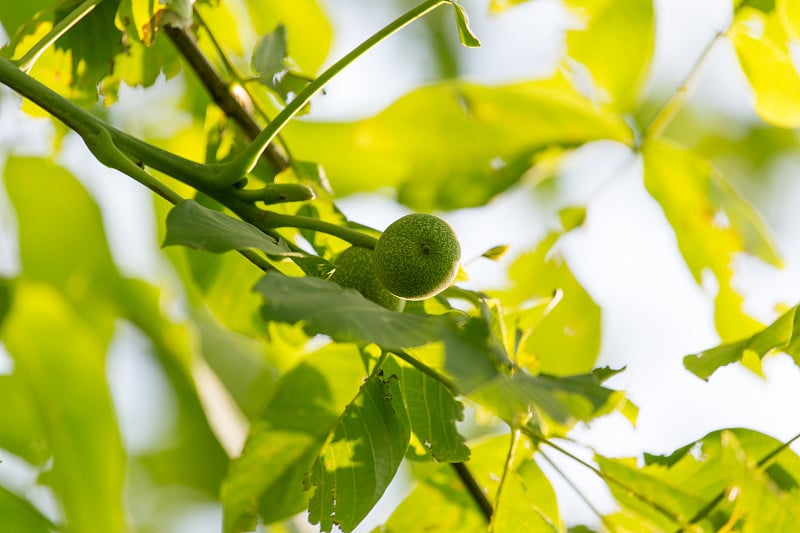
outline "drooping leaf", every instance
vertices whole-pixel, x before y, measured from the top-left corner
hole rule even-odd
[[[440,462],[462,462],[468,460],[470,452],[457,428],[456,423],[464,420],[463,405],[440,382],[412,367],[405,365],[384,366],[388,374],[396,372],[403,395],[412,433],[415,439],[408,451],[409,458],[416,460],[434,460]]]
[[[628,0],[617,2],[605,0],[568,0],[566,4],[572,15],[578,19],[580,27],[567,32],[567,60],[564,65],[568,71],[572,71],[573,81],[580,87],[581,73],[569,60],[577,62],[585,69],[591,85],[587,92],[597,101],[619,111],[630,111],[634,108],[647,75],[654,48],[655,34],[655,20],[652,0]],[[618,61],[609,61],[609,57],[625,58]]]
[[[323,333],[340,342],[372,342],[389,349],[398,349],[425,344],[436,340],[445,323],[440,317],[393,312],[367,300],[353,289],[344,289],[336,283],[321,279],[308,277],[292,278],[271,272],[266,274],[258,283],[254,289],[266,299],[261,311],[265,319],[290,323],[302,322],[309,333]]]
[[[516,359],[518,363],[531,371],[557,375],[568,375],[590,372],[599,354],[601,331],[601,312],[599,307],[571,272],[567,263],[554,247],[561,234],[555,231],[541,241],[536,249],[517,258],[509,269],[511,288],[498,294],[507,311],[507,326],[510,336],[516,339]],[[543,301],[543,306],[533,305],[538,301]]]
[[[644,181],[649,193],[658,201],[675,233],[681,254],[697,282],[701,283],[704,270],[710,270],[720,286],[716,297],[715,325],[724,342],[735,340],[759,330],[760,324],[742,312],[742,298],[734,289],[731,282],[733,274],[732,261],[735,255],[743,252],[752,254],[773,265],[780,266],[781,261],[768,230],[760,217],[744,198],[738,195],[710,163],[688,150],[665,140],[652,140],[644,146]]]
[[[257,249],[271,255],[289,255],[293,254],[285,243],[277,241],[250,224],[217,211],[204,207],[192,200],[184,200],[175,206],[170,212],[167,218],[167,232],[163,245],[182,245],[217,253],[235,250]]]
[[[324,10],[317,0],[295,0],[291,3],[273,2],[265,3],[259,0],[246,0],[245,5],[250,16],[250,20],[257,35],[264,35],[272,31],[280,24],[286,28],[286,52],[292,65],[296,65],[300,72],[308,76],[315,75],[327,58],[332,41],[333,30]]]
[[[404,456],[409,443],[410,431],[408,418],[403,401],[403,394],[397,379],[385,372],[376,379],[371,379],[364,385],[355,401],[349,405],[334,432],[311,471],[309,483],[313,486],[314,493],[309,503],[309,522],[319,524],[322,531],[330,531],[335,523],[345,533],[352,531],[363,519],[378,501],[393,478]]]
[[[741,66],[754,92],[755,98],[755,109],[764,120],[775,126],[790,128],[800,126],[800,102],[797,97],[800,87],[800,73],[792,56],[790,39],[787,31],[795,31],[785,27],[778,12],[774,11],[766,13],[750,7],[744,7],[739,10],[729,33]]]
[[[351,345],[338,344],[326,347],[310,355],[296,367],[282,377],[268,406],[252,427],[242,455],[232,463],[222,490],[225,533],[237,531],[251,523],[259,510],[264,521],[268,523],[293,515],[306,507],[309,498],[302,490],[303,478],[312,465],[345,408],[357,393],[365,373],[357,349]]]
[[[454,11],[455,18],[461,44],[467,47],[480,47],[481,43],[469,25],[469,19],[466,11],[460,4],[455,1],[450,1]]]
[[[487,87],[459,82],[450,82],[421,88],[403,97],[374,117],[351,123],[292,122],[282,132],[296,157],[317,161],[324,166],[333,189],[339,195],[376,190],[382,187],[398,188],[400,201],[420,211],[481,205],[516,182],[532,166],[534,154],[552,146],[575,146],[591,140],[610,139],[628,143],[632,140],[630,129],[618,116],[602,110],[575,92],[568,82],[561,80],[548,80],[497,87]]]
[[[0,516],[2,520],[3,527],[9,531],[16,531],[28,533],[49,533],[55,529],[54,525],[35,507],[28,501],[0,486]]]
[[[700,378],[707,379],[720,367],[742,360],[750,353],[760,359],[774,351],[784,351],[793,357],[796,363],[800,366],[800,315],[798,307],[794,307],[779,317],[775,322],[751,336],[737,341],[721,345],[695,354],[687,355],[684,359],[684,366]]]
[[[287,64],[286,28],[281,23],[273,31],[263,36],[257,43],[251,61],[251,67],[258,74],[259,81],[278,95],[282,102],[287,103],[308,84],[311,80],[292,71]]]
[[[15,362],[15,369],[36,401],[36,417],[53,455],[52,468],[48,480],[61,504],[68,528],[75,531],[96,532],[120,531],[125,529],[125,511],[123,507],[123,490],[126,460],[117,426],[110,393],[106,383],[104,363],[108,340],[77,315],[63,296],[44,283],[17,283],[16,292],[18,297],[4,327],[4,343]]]

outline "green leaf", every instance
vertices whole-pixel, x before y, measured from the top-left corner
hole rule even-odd
[[[409,443],[410,431],[408,418],[403,402],[403,396],[396,376],[384,373],[364,384],[356,400],[349,405],[334,432],[331,440],[327,443],[310,474],[310,483],[316,489],[309,503],[309,521],[313,524],[319,524],[322,531],[330,531],[335,523],[343,532],[350,532],[360,523],[378,501],[393,478],[404,456]]]
[[[401,313],[390,311],[366,299],[355,290],[342,288],[338,284],[322,279],[309,277],[295,278],[288,277],[270,271],[258,283],[254,289],[266,299],[261,312],[266,320],[293,323],[302,322],[309,333],[320,333],[329,335],[338,342],[372,342],[389,349],[397,349],[425,344],[436,340],[446,321],[439,317]]]
[[[0,329],[1,331],[3,321],[10,309],[12,304],[13,290],[13,280],[0,277]]]
[[[52,453],[39,422],[35,401],[30,388],[19,372],[8,375],[0,375],[0,405],[13,405],[14,409],[7,409],[4,415],[4,424],[0,425],[0,447],[24,459],[31,464],[39,466],[46,462]]]
[[[555,493],[549,481],[533,458],[534,446],[526,437],[520,436],[519,441],[509,453],[503,479],[499,488],[499,495],[495,497],[496,504],[490,527],[491,531],[513,531],[521,524],[525,524],[526,532],[557,533],[565,529],[560,517]]]
[[[107,246],[99,209],[82,185],[67,170],[46,159],[13,157],[8,159],[4,172],[4,180],[9,197],[17,214],[20,258],[23,272],[28,279],[44,281],[59,289],[69,301],[76,303],[76,310],[91,321],[97,329],[110,337],[114,318],[108,309],[109,303],[103,296],[113,294],[120,282],[120,277]]]
[[[51,5],[50,0],[32,0],[24,2],[4,2],[0,3],[0,21],[7,35],[13,36],[22,25],[27,22],[38,12],[46,8]]]
[[[286,27],[280,23],[273,31],[262,36],[257,43],[252,55],[251,66],[255,72],[272,76],[286,69],[284,62],[287,56],[286,41]]]
[[[586,208],[582,206],[569,206],[561,209],[558,213],[563,229],[566,232],[573,231],[584,224],[586,217]]]
[[[765,13],[770,13],[775,9],[776,1],[774,0],[733,0],[734,8],[737,12],[744,8],[753,8],[761,11]]]
[[[739,10],[729,33],[741,66],[755,94],[755,110],[766,122],[779,127],[792,128],[800,126],[800,100],[796,97],[800,90],[800,75],[792,56],[790,38],[778,12],[774,11],[767,14],[754,8],[744,7]]]
[[[98,84],[112,72],[115,56],[123,51],[123,36],[116,26],[115,21],[119,0],[104,0],[59,39],[55,43],[55,49],[71,53],[72,77],[70,84],[82,93],[91,94],[96,100]],[[76,7],[69,4],[65,10],[55,8],[55,20],[59,20]],[[103,43],[102,47],[97,45]]]
[[[791,514],[800,475],[800,457],[786,447],[762,468],[755,465],[783,446],[778,440],[755,431],[743,429],[730,429],[712,432],[692,445],[682,447],[667,461],[652,461],[638,468],[635,459],[611,459],[598,456],[596,460],[603,472],[623,484],[625,488],[613,483],[608,483],[612,493],[623,508],[621,512],[605,518],[609,524],[634,523],[646,531],[674,531],[694,517],[711,502],[719,498],[717,505],[705,512],[698,524],[702,531],[717,531],[725,525],[736,523],[740,531],[781,531],[781,519],[787,524],[797,524],[795,519],[785,520]],[[762,512],[761,503],[752,500],[765,486],[781,487],[771,495],[760,493],[769,512]],[[787,508],[778,510],[770,499],[779,492]],[[754,504],[748,513],[746,503]],[[739,495],[744,501],[738,502]]]
[[[774,464],[764,470],[751,458],[734,433],[730,431],[724,431],[720,438],[722,449],[722,465],[728,476],[728,485],[732,487],[728,500],[733,500],[734,515],[739,517],[739,527],[746,532],[768,531],[778,533],[792,533],[800,522],[800,492],[798,483],[800,470],[788,471],[780,465]],[[800,461],[794,461],[795,468]]]
[[[0,515],[4,529],[13,532],[15,531],[29,533],[48,533],[56,529],[52,523],[37,509],[28,501],[10,492],[2,487],[0,487]]]
[[[660,204],[667,219],[675,232],[681,254],[697,282],[701,284],[704,270],[710,270],[720,286],[716,297],[715,325],[723,341],[735,340],[759,330],[760,324],[742,312],[742,298],[732,287],[733,268],[731,263],[736,255],[743,252],[752,254],[773,265],[780,266],[781,262],[768,230],[758,214],[742,197],[738,195],[710,163],[687,149],[664,140],[651,140],[643,147],[644,165],[644,181],[648,191]]]
[[[282,132],[296,157],[319,162],[323,165],[333,188],[339,195],[371,191],[386,187],[397,187],[400,201],[421,212],[481,205],[517,182],[532,165],[535,154],[551,146],[576,146],[591,140],[606,139],[632,143],[631,130],[618,115],[604,111],[576,92],[566,81],[555,79],[490,88],[462,82],[448,82],[421,88],[401,98],[376,116],[352,123],[292,122]]]
[[[480,47],[481,43],[470,27],[468,16],[465,9],[455,1],[450,2],[454,9],[454,13],[460,40],[463,45],[467,47]]]
[[[440,382],[412,367],[404,365],[383,366],[387,371],[397,374],[405,402],[405,406],[415,440],[408,451],[408,458],[416,460],[434,460],[440,462],[463,462],[469,459],[470,452],[459,432],[456,423],[464,420],[463,405]]]
[[[217,211],[204,207],[192,200],[184,200],[175,206],[166,218],[167,232],[163,246],[182,245],[217,253],[235,250],[257,249],[271,255],[291,255],[292,253],[284,242],[279,242],[259,230],[255,226]]]
[[[555,247],[561,233],[551,233],[540,242],[536,249],[517,258],[509,269],[510,288],[498,294],[508,312],[507,327],[511,336],[517,339],[517,350],[516,359],[519,364],[535,373],[539,372],[556,375],[571,375],[591,371],[599,354],[601,331],[601,311],[599,307],[574,276],[564,258],[559,255]],[[546,301],[548,306],[542,309],[531,305],[539,301]],[[552,304],[550,298],[556,298]]]
[[[77,316],[62,295],[42,283],[18,283],[16,290],[17,299],[4,327],[4,343],[15,362],[15,368],[36,400],[38,422],[53,453],[52,469],[47,478],[62,506],[68,529],[90,533],[125,530],[125,513],[123,506],[123,490],[126,460],[116,423],[112,400],[106,384],[104,362],[108,339]]]
[[[564,61],[564,67],[574,75],[576,84],[580,86],[580,71],[575,72],[574,66],[570,61],[575,61],[587,69],[593,88],[589,91],[596,100],[618,111],[630,111],[634,109],[647,76],[654,49],[655,33],[655,20],[652,0],[628,0],[620,2],[610,2],[606,0],[567,0],[566,6],[579,21],[581,27],[567,32],[567,55],[570,60]],[[620,60],[608,60],[612,57]]]
[[[312,354],[281,378],[277,385],[274,395],[262,415],[253,425],[241,456],[232,463],[222,489],[222,497],[225,532],[239,531],[252,523],[258,509],[266,523],[282,519],[297,513],[306,507],[309,498],[302,490],[303,477],[312,466],[330,433],[335,428],[344,409],[358,392],[365,373],[357,350],[353,345],[330,345]]]
[[[470,393],[470,398],[485,407],[508,423],[523,424],[529,421],[541,427],[544,432],[550,435],[563,435],[579,421],[588,421],[626,406],[626,400],[623,392],[608,389],[600,385],[601,380],[594,374],[588,374],[565,377],[558,377],[542,375],[534,376],[521,371],[511,376],[499,375]]]
[[[486,520],[449,464],[429,463],[415,463],[415,472],[422,469],[427,473],[420,479],[413,490],[394,510],[384,526],[374,529],[373,533],[437,532],[486,533]]]
[[[796,306],[779,317],[775,322],[751,336],[741,340],[725,344],[684,357],[684,366],[690,371],[702,379],[708,379],[716,370],[725,365],[740,361],[749,354],[755,355],[760,360],[773,351],[783,351],[789,353],[800,366],[800,314]]]
[[[323,8],[317,0],[294,0],[290,3],[276,2],[265,3],[260,0],[246,0],[245,5],[250,16],[250,20],[257,35],[264,35],[274,30],[277,25],[283,25],[286,29],[286,51],[293,64],[303,73],[310,76],[315,74],[322,66],[326,60],[332,43],[333,30]]]

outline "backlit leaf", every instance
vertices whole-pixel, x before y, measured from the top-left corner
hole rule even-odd
[[[539,243],[536,249],[517,258],[509,269],[511,288],[498,294],[508,311],[507,328],[518,344],[516,357],[519,364],[536,373],[540,372],[557,375],[570,375],[591,371],[599,353],[601,332],[601,312],[599,307],[574,276],[565,260],[554,247],[561,234],[551,233]],[[541,300],[546,307],[534,305]]]
[[[768,231],[760,217],[746,201],[738,195],[710,163],[688,150],[667,141],[652,140],[644,146],[644,182],[650,194],[658,201],[675,233],[680,252],[698,284],[703,281],[703,272],[709,269],[720,286],[715,301],[716,306],[715,319],[717,330],[724,341],[736,340],[759,329],[760,325],[742,312],[742,296],[735,292],[731,282],[733,274],[732,261],[735,255],[742,252],[750,253],[778,267],[781,262]]]
[[[393,478],[404,456],[409,443],[410,431],[408,417],[403,402],[403,396],[397,378],[384,372],[378,379],[371,379],[364,385],[355,401],[349,405],[334,432],[311,471],[309,483],[313,485],[314,493],[309,503],[309,519],[311,523],[320,525],[321,531],[330,531],[335,523],[344,532],[350,532],[359,524],[381,497]]]
[[[452,0],[451,4],[454,10],[455,18],[460,40],[463,45],[467,47],[480,47],[481,43],[470,27],[467,13],[461,5]]]
[[[16,531],[28,533],[49,533],[55,529],[52,523],[35,507],[28,501],[0,486],[0,516],[2,519],[3,527],[10,531]]]
[[[242,455],[232,463],[222,490],[224,517],[224,530],[228,532],[239,531],[253,521],[258,510],[267,523],[293,515],[306,507],[309,495],[302,491],[303,478],[312,465],[345,408],[356,395],[365,373],[357,349],[351,345],[330,345],[312,354],[282,377],[268,406],[252,427]]]
[[[592,87],[587,90],[597,101],[619,111],[629,111],[633,109],[647,75],[654,48],[655,34],[655,20],[652,0],[628,0],[620,1],[598,0],[567,0],[567,7],[580,24],[578,28],[567,32],[567,54],[569,59],[577,62],[586,69]],[[570,61],[565,61],[567,71],[572,70],[574,81],[580,86],[580,72],[571,67]],[[609,61],[609,57],[621,58],[616,61]]]
[[[795,39],[800,39],[800,3],[794,0],[778,0],[777,5],[777,11],[788,34]]]
[[[417,460],[435,460],[439,462],[456,462],[468,460],[470,452],[458,430],[456,423],[464,420],[463,405],[440,382],[412,367],[404,365],[384,366],[387,372],[396,373],[402,390],[406,408],[416,446],[409,448],[409,458]]]
[[[163,245],[182,245],[217,253],[234,250],[257,249],[271,255],[288,255],[292,254],[287,245],[265,234],[253,225],[220,212],[204,207],[192,200],[184,200],[175,206],[170,212],[167,218],[167,232]]]
[[[445,323],[439,317],[392,312],[366,299],[353,289],[344,289],[334,282],[312,277],[292,278],[271,272],[266,274],[254,288],[266,299],[261,311],[265,319],[291,323],[303,322],[310,333],[323,333],[340,342],[371,342],[390,349],[418,346],[436,340]]]
[[[650,458],[644,466],[638,467],[634,459],[611,459],[598,456],[596,460],[603,471],[621,484],[608,483],[613,495],[622,506],[622,511],[604,518],[612,525],[628,522],[639,525],[649,531],[675,531],[682,525],[687,528],[690,521],[720,495],[728,495],[696,521],[698,531],[718,531],[726,524],[737,523],[743,532],[772,531],[792,531],[782,528],[796,525],[796,519],[790,518],[797,507],[797,489],[800,478],[800,458],[791,449],[785,448],[766,464],[757,466],[759,462],[783,446],[773,438],[755,431],[743,429],[729,429],[710,433],[695,443],[682,447],[669,458]],[[742,504],[747,500],[757,512],[745,512],[748,506]],[[783,502],[781,510],[776,507],[776,499]],[[756,503],[752,499],[760,497],[764,499]],[[762,502],[768,509],[761,509]]]
[[[761,359],[768,354],[776,350],[786,352],[794,358],[796,363],[800,366],[800,316],[797,306],[785,313],[769,326],[749,337],[709,349],[696,354],[688,355],[684,358],[684,366],[700,378],[706,379],[722,366],[741,360],[748,354],[754,355]]]
[[[591,102],[578,94],[564,81],[547,80],[497,87],[487,87],[461,82],[448,82],[421,88],[403,97],[374,117],[351,123],[291,122],[283,132],[296,157],[317,161],[324,166],[333,189],[339,195],[376,190],[382,187],[396,187],[402,202],[420,211],[481,205],[516,182],[531,167],[534,154],[552,145],[573,146],[595,139],[609,139],[632,142],[630,129],[620,117],[601,110]]]
[[[104,360],[108,341],[74,313],[69,304],[58,292],[41,283],[17,283],[14,306],[4,327],[4,343],[15,362],[15,371],[26,384],[32,396],[36,398],[36,416],[53,455],[52,469],[48,477],[62,506],[69,530],[88,532],[124,531],[123,485],[125,477],[125,456],[117,427],[111,396],[106,384]]]
[[[280,2],[264,2],[260,0],[246,0],[245,4],[253,27],[258,35],[264,35],[274,30],[279,23],[286,27],[286,52],[294,65],[304,74],[311,76],[316,74],[327,58],[333,34],[331,25],[324,11],[317,0],[294,0],[290,3]]]
[[[796,97],[800,90],[800,75],[790,49],[790,39],[778,13],[774,11],[767,14],[753,8],[746,7],[740,10],[729,33],[742,68],[755,94],[755,109],[764,120],[775,126],[790,128],[800,126],[800,100]]]

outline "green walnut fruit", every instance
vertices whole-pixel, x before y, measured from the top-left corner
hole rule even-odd
[[[388,309],[395,311],[402,311],[406,302],[389,292],[376,278],[373,262],[374,251],[362,247],[352,246],[340,254],[335,262],[335,269],[330,279],[345,288],[351,288],[356,290],[366,298]]]
[[[460,244],[454,231],[449,224],[437,216],[426,214],[409,214],[390,224],[379,239],[375,249],[373,259],[377,278],[389,292],[399,297],[410,300],[421,300],[435,295],[447,288],[453,281],[457,273],[461,254]]]

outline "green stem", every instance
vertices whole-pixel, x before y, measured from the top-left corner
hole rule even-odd
[[[606,529],[611,533],[616,533],[616,529],[604,515],[595,507],[581,488],[546,454],[540,449],[539,453],[551,467],[569,486],[587,506],[600,520]]]
[[[65,33],[86,16],[98,5],[104,0],[87,0],[71,11],[62,19],[56,23],[53,27],[43,38],[38,41],[20,58],[13,62],[24,72],[29,72],[35,62],[43,52]]]
[[[214,179],[216,166],[202,164],[180,157],[130,136],[105,123],[20,70],[16,65],[7,59],[0,57],[0,82],[31,101],[58,119],[81,136],[85,141],[96,134],[99,129],[106,129],[111,136],[114,146],[130,157],[133,161],[140,162],[171,176],[193,187],[200,189],[209,189]]]
[[[658,112],[647,127],[643,136],[642,145],[648,138],[655,138],[659,137],[676,116],[690,94],[692,93],[698,82],[702,71],[710,56],[713,49],[719,40],[725,35],[726,31],[720,31],[714,35],[713,39],[708,43],[684,80],[671,97]]]
[[[516,429],[512,429],[511,438],[509,449],[495,498],[495,508],[499,508],[500,501],[508,478],[513,470],[516,455],[521,436],[520,430]]]
[[[367,39],[323,72],[300,92],[267,126],[244,151],[239,154],[220,174],[218,186],[223,187],[229,186],[236,182],[252,170],[261,154],[283,128],[310,100],[317,93],[336,75],[371,48],[398,31],[443,4],[449,4],[450,0],[426,0],[399,17]]]
[[[607,483],[612,484],[620,488],[630,495],[639,500],[669,519],[678,524],[684,530],[690,530],[690,523],[687,523],[684,519],[654,500],[647,496],[638,492],[625,483],[602,471],[598,468],[565,449],[546,437],[530,426],[524,426],[519,429],[535,442],[540,442],[575,461],[595,474]]]

